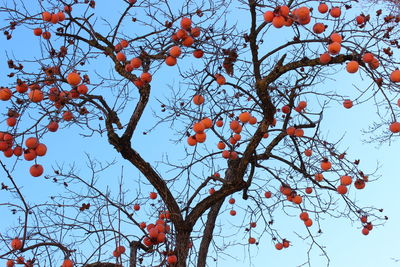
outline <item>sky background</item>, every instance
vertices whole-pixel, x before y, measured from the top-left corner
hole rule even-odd
[[[344,109],[341,104],[332,102],[324,114],[321,131],[328,136],[328,140],[336,140],[345,134],[340,147],[352,159],[361,159],[360,167],[367,173],[373,172],[377,165],[381,166],[378,173],[381,177],[376,181],[367,184],[365,189],[357,192],[353,189],[350,193],[363,206],[373,206],[383,208],[389,219],[384,226],[375,227],[368,236],[361,235],[360,223],[352,224],[347,219],[326,217],[322,222],[323,235],[318,238],[318,242],[325,246],[330,259],[330,266],[336,267],[349,266],[378,267],[382,266],[393,267],[400,265],[395,259],[400,259],[400,254],[396,242],[400,235],[399,225],[400,219],[398,201],[398,189],[400,185],[398,171],[398,156],[399,145],[395,137],[391,144],[366,143],[361,140],[369,138],[361,133],[362,129],[366,129],[374,120],[378,120],[375,110],[371,104],[356,106],[349,110]],[[209,260],[209,266],[246,266],[250,264],[254,266],[298,266],[307,261],[308,241],[303,241],[296,236],[306,233],[301,221],[297,217],[297,213],[292,217],[278,213],[274,218],[278,229],[293,243],[289,249],[277,251],[269,235],[264,235],[257,246],[247,244],[248,235],[241,229],[237,230],[234,226],[243,219],[239,207],[237,217],[229,217],[229,204],[223,204],[226,216],[222,215],[217,223],[223,225],[227,232],[233,234],[234,241],[242,244],[226,248],[226,254],[220,253],[216,262]],[[80,174],[87,175],[85,153],[89,153],[94,158],[104,161],[118,159],[117,165],[112,169],[100,175],[100,186],[117,189],[117,178],[123,165],[127,184],[138,186],[135,180],[140,178],[138,173],[118,156],[107,142],[105,136],[101,138],[84,138],[80,136],[78,127],[71,128],[47,134],[45,143],[48,147],[48,154],[38,162],[48,171],[57,164],[71,165],[74,161]],[[177,138],[173,131],[168,131],[169,125],[164,125],[147,135],[140,134],[152,125],[150,119],[145,119],[140,124],[134,137],[134,147],[141,152],[144,158],[154,164],[167,154],[172,158],[178,159],[184,155],[185,140],[176,147],[168,141]],[[0,43],[0,85],[9,84],[12,80],[5,77],[9,70],[6,63],[6,57],[31,58],[39,48],[39,39],[35,39],[27,30],[19,29],[14,32],[12,40],[6,41],[2,36]],[[19,184],[23,184],[23,192],[32,202],[46,200],[48,196],[60,192],[62,188],[45,179],[31,177],[28,172],[31,162],[20,161],[14,173],[15,178]],[[167,98],[171,95],[167,84],[177,84],[177,67],[169,69],[163,68],[153,82],[154,97],[142,118],[151,118],[153,110],[160,110],[159,104],[154,98]],[[366,85],[360,75],[341,72],[322,86],[334,89],[340,88],[350,96],[354,88],[351,84]],[[312,248],[311,253],[311,267],[326,266],[326,260],[317,248]],[[113,16],[106,12],[111,7],[104,1],[97,1],[96,9],[111,21]],[[12,223],[16,223],[13,216],[3,216],[0,230]],[[276,43],[286,36],[277,30],[271,30]],[[141,184],[143,196],[152,191],[151,187]],[[8,201],[8,195],[0,192],[0,203]],[[116,2],[112,9],[121,11],[123,6]],[[97,71],[107,71],[108,65],[98,66]],[[3,206],[0,210],[0,214],[9,214],[8,209]],[[1,111],[5,114],[5,103],[0,103]],[[319,230],[313,225],[310,232],[315,233]],[[0,182],[6,182],[3,172],[0,177]],[[5,129],[5,122],[1,122],[1,129]],[[238,23],[246,23],[244,18]],[[134,193],[138,188],[131,188]],[[4,160],[10,164],[14,161]]]

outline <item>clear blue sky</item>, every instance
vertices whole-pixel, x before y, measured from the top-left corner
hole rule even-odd
[[[367,184],[367,188],[356,193],[353,189],[350,193],[361,206],[369,206],[382,207],[389,219],[385,226],[378,226],[367,236],[361,235],[360,223],[351,224],[348,220],[326,217],[321,220],[323,235],[318,238],[319,243],[325,246],[333,267],[351,266],[360,267],[400,266],[393,258],[400,259],[400,254],[395,242],[400,235],[399,225],[400,221],[399,209],[396,201],[400,184],[397,169],[397,154],[399,147],[398,142],[382,145],[362,143],[361,130],[366,128],[377,118],[374,107],[369,103],[346,110],[338,103],[332,102],[324,114],[324,120],[321,131],[335,141],[346,133],[340,149],[346,150],[349,158],[362,160],[360,166],[367,173],[372,172],[378,163],[382,166],[377,173],[382,176],[378,180]],[[285,267],[298,266],[307,260],[308,241],[302,241],[297,235],[306,235],[302,222],[297,217],[298,212],[293,212],[293,217],[277,213],[274,219],[277,227],[285,237],[291,241],[292,245],[289,249],[277,251],[268,234],[262,237],[258,246],[247,244],[248,235],[240,228],[237,232],[234,225],[240,224],[243,218],[240,208],[236,208],[238,215],[234,218],[228,215],[230,207],[227,203],[223,209],[226,216],[221,216],[218,223],[224,226],[226,235],[232,234],[231,239],[225,240],[227,247],[224,253],[219,253],[217,262],[209,261],[209,266],[247,266],[250,262],[254,266],[281,266]],[[85,168],[85,153],[89,153],[95,158],[105,161],[116,158],[118,162],[113,170],[101,175],[100,184],[117,190],[116,178],[120,172],[120,167],[124,166],[127,179],[138,179],[139,175],[136,171],[120,158],[107,142],[106,137],[84,138],[79,135],[80,129],[73,127],[60,131],[56,134],[50,133],[45,137],[49,150],[47,156],[39,161],[48,172],[57,163],[71,164],[75,162],[78,170],[83,175],[89,174]],[[169,124],[163,124],[156,130],[145,136],[140,134],[151,126],[152,110],[160,111],[159,105],[155,98],[167,98],[171,95],[168,84],[179,84],[179,80],[176,76],[177,67],[161,69],[154,78],[153,87],[153,98],[134,137],[134,147],[141,152],[146,160],[156,165],[167,153],[171,160],[178,160],[184,155],[185,141],[177,146],[168,141],[176,138],[175,132],[169,130]],[[39,40],[23,29],[16,29],[11,41],[7,41],[2,37],[0,41],[0,85],[7,84],[12,80],[5,77],[9,70],[6,63],[6,54],[20,58],[32,58],[32,51],[39,51]],[[62,189],[43,179],[30,177],[27,171],[31,163],[19,162],[18,168],[14,173],[16,180],[23,185],[23,192],[33,201],[41,201]],[[358,74],[353,75],[341,72],[334,81],[328,81],[323,85],[326,90],[341,88],[340,91],[351,96],[354,89],[353,84],[365,85]],[[311,267],[325,266],[327,260],[320,256],[320,250],[313,248],[311,255]],[[111,9],[108,2],[97,1],[96,9],[103,14]],[[275,41],[287,38],[277,30],[272,30]],[[142,193],[145,198],[152,188],[142,184]],[[8,195],[0,192],[0,203],[7,201]],[[12,219],[3,217],[4,222],[0,228],[8,226]],[[116,4],[112,8],[117,13],[122,11],[122,5]],[[108,72],[106,63],[103,68],[98,65],[96,71]],[[136,195],[135,182],[127,182],[132,185],[133,199]],[[0,213],[8,213],[6,208],[0,206]],[[261,234],[262,229],[256,228],[255,237]],[[315,234],[318,229],[315,225],[309,230]],[[0,103],[1,111],[5,114],[5,105]],[[319,107],[316,103],[311,103],[310,109]],[[240,244],[234,246],[228,246],[229,241]],[[109,21],[114,17],[113,13],[108,13]],[[246,23],[244,18],[240,23]],[[160,167],[164,172],[166,167]],[[3,183],[5,178],[0,178]],[[151,208],[146,209],[151,213]]]

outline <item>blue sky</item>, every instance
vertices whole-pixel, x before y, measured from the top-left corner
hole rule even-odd
[[[396,198],[400,184],[398,178],[396,153],[399,147],[398,142],[379,146],[375,143],[365,143],[361,140],[368,137],[361,134],[361,130],[366,128],[375,120],[379,120],[372,104],[356,106],[349,110],[344,109],[340,103],[331,102],[325,113],[321,129],[323,134],[329,136],[330,140],[335,140],[346,134],[340,147],[353,159],[361,159],[361,168],[367,173],[372,172],[379,163],[381,167],[377,173],[382,176],[376,181],[367,184],[367,188],[356,193],[354,189],[349,194],[364,206],[382,207],[389,218],[385,226],[378,226],[367,236],[362,236],[359,222],[352,225],[347,219],[325,217],[322,223],[323,236],[318,237],[319,243],[325,246],[333,267],[350,266],[374,267],[381,266],[400,266],[393,258],[400,259],[399,253],[395,244],[396,238],[400,236],[399,224],[400,217]],[[234,218],[228,215],[231,206],[226,203],[222,209],[227,216],[221,215],[217,223],[223,226],[226,235],[233,235],[230,239],[225,240],[227,247],[224,254],[219,253],[217,262],[209,261],[210,266],[246,266],[250,263],[254,266],[298,266],[307,260],[308,241],[302,241],[296,234],[305,236],[306,232],[295,211],[292,218],[278,212],[274,218],[277,227],[285,237],[291,241],[292,245],[289,249],[277,251],[268,234],[262,237],[258,246],[247,244],[248,235],[242,229],[236,230],[235,226],[244,220],[240,208],[236,208],[238,215]],[[67,166],[74,162],[80,174],[89,175],[85,165],[85,153],[90,153],[93,157],[102,161],[119,160],[114,168],[99,175],[99,183],[102,188],[109,187],[115,193],[117,189],[117,178],[123,165],[127,183],[134,199],[139,186],[136,181],[140,178],[142,193],[138,201],[144,204],[148,193],[153,189],[143,183],[143,178],[117,154],[107,142],[105,137],[85,138],[79,135],[80,130],[77,126],[46,135],[46,143],[48,147],[48,154],[40,162],[47,172],[58,163]],[[168,69],[162,68],[155,77],[153,85],[154,91],[153,98],[134,137],[134,147],[143,153],[144,158],[155,165],[167,155],[171,159],[178,160],[185,156],[183,148],[187,147],[185,141],[176,145],[169,141],[177,136],[170,128],[181,127],[179,123],[174,125],[164,124],[147,135],[140,134],[152,126],[152,111],[159,112],[160,108],[155,98],[167,99],[171,94],[168,84],[184,87],[176,76],[178,67]],[[32,58],[32,51],[39,51],[39,39],[31,36],[29,31],[18,28],[9,42],[1,38],[0,63],[0,84],[8,84],[11,80],[5,76],[9,71],[6,64],[6,54],[23,58]],[[23,185],[23,192],[33,202],[46,200],[48,195],[62,192],[61,188],[42,178],[30,177],[27,170],[32,163],[20,162],[14,173],[17,182]],[[322,86],[327,90],[341,88],[340,91],[350,96],[354,90],[353,84],[366,85],[358,74],[351,74],[341,72]],[[321,251],[315,248],[311,251],[311,266],[324,266],[327,260],[320,256]],[[96,8],[101,14],[106,14],[109,8],[105,2],[98,1]],[[275,42],[286,38],[282,31],[272,30]],[[101,67],[97,66],[96,71],[106,73],[110,65],[106,63]],[[0,193],[0,203],[8,201],[8,195]],[[1,224],[7,227],[11,223],[16,224],[10,217]],[[262,230],[256,227],[254,237],[258,237]],[[121,12],[123,5],[116,5],[112,7]],[[318,228],[314,225],[309,231],[316,233]],[[190,64],[187,58],[182,60],[182,64]],[[139,214],[140,219],[145,219],[145,212]],[[0,212],[7,212],[6,207],[0,207]],[[0,102],[0,107],[4,113],[5,105]],[[317,103],[312,103],[310,108],[317,108]],[[160,170],[166,171],[167,167],[160,165]],[[151,214],[152,208],[147,206],[146,211]],[[110,12],[107,20],[112,20],[113,16]],[[239,243],[233,247],[228,242]],[[179,192],[179,184],[174,189]],[[29,50],[26,45],[29,37]],[[239,201],[239,204],[247,205]]]

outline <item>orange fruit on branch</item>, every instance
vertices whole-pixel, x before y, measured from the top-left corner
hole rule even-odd
[[[348,62],[346,66],[346,70],[350,73],[354,73],[358,71],[359,67],[359,63],[358,62],[353,60],[353,61]]]
[[[189,30],[191,27],[192,22],[191,19],[190,19],[186,17],[182,18],[182,19],[180,23],[181,27],[186,30]]]
[[[390,79],[391,81],[396,83],[400,82],[400,70],[396,70],[392,71],[390,75]]]
[[[328,45],[328,51],[330,54],[335,55],[339,54],[339,53],[341,49],[341,47],[340,43],[336,42],[334,42]]]
[[[77,86],[81,81],[82,80],[79,74],[75,72],[70,72],[72,73],[68,74],[67,78],[67,82],[72,86]]]
[[[329,14],[333,17],[336,18],[340,17],[341,13],[341,9],[338,7],[334,7],[332,8],[331,9]]]
[[[325,3],[321,3],[318,7],[318,11],[323,14],[327,12],[328,12],[328,7]]]
[[[11,242],[11,246],[13,250],[18,250],[22,248],[22,241],[20,239],[16,238],[14,238]]]
[[[337,191],[339,194],[343,194],[342,195],[347,193],[348,190],[346,186],[344,185],[340,185],[337,187]]]
[[[35,164],[30,167],[30,174],[34,177],[38,177],[42,175],[44,171],[43,167],[41,167],[43,166],[39,164]]]
[[[203,104],[205,99],[204,98],[202,95],[195,95],[193,98],[193,102],[195,105],[199,105]]]

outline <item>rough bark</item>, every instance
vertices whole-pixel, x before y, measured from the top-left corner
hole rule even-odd
[[[109,263],[95,262],[97,263],[93,263],[85,265],[83,266],[85,267],[122,267],[122,265],[113,263]]]
[[[178,261],[175,267],[186,267],[186,261],[187,263],[189,249],[190,237],[191,230],[182,230],[180,231],[178,230],[176,241],[176,249],[175,251],[177,258]]]
[[[210,244],[213,238],[213,233],[215,226],[215,222],[223,203],[225,199],[225,198],[219,201],[213,206],[211,208],[207,216],[207,220],[205,226],[198,256],[198,260],[197,267],[205,267],[206,265],[208,252]]]

